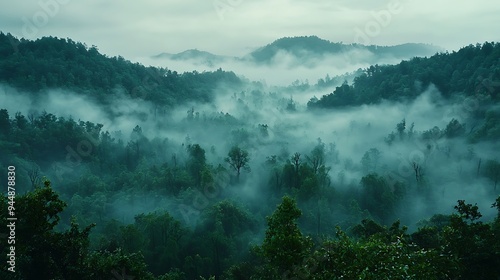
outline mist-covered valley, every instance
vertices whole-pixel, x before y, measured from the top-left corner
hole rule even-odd
[[[314,83],[325,76],[333,77],[345,75],[353,78],[356,71],[362,68],[366,68],[371,65],[396,64],[403,60],[417,56],[421,57],[430,56],[443,49],[437,46],[425,44],[410,43],[393,46],[387,46],[335,43],[320,38],[316,36],[298,36],[281,38],[240,57],[216,55],[202,50],[192,49],[173,54],[169,53],[163,53],[147,58],[137,58],[136,60],[145,65],[151,65],[162,67],[166,65],[179,71],[214,71],[220,68],[238,73],[253,81],[259,81],[266,84],[277,86],[288,86],[294,84]]]
[[[27,235],[46,234],[45,245],[62,233],[70,244],[52,245],[59,250],[84,250],[84,259],[68,263],[81,273],[100,271],[91,277],[106,277],[118,264],[139,279],[198,279],[213,276],[218,279],[329,279],[349,275],[348,279],[359,279],[364,272],[378,279],[409,273],[408,279],[421,279],[423,275],[434,275],[432,279],[453,279],[488,268],[486,275],[495,275],[499,244],[493,242],[498,231],[499,129],[500,45],[494,42],[467,46],[455,51],[414,58],[407,52],[405,60],[382,57],[379,65],[349,52],[345,68],[328,59],[286,69],[282,61],[268,60],[265,65],[245,67],[244,59],[233,63],[229,71],[220,68],[185,72],[171,66],[171,59],[155,68],[100,54],[96,48],[57,38],[18,41],[19,51],[9,50],[11,37],[2,33],[0,76],[0,169],[16,166],[17,204],[26,203],[19,211],[31,217],[21,228]],[[50,223],[55,215],[38,217],[29,211],[49,211],[59,200],[67,203],[57,226],[29,228],[29,224]],[[490,250],[474,258],[487,262],[482,266],[469,263],[470,250],[485,250]],[[54,266],[40,261],[40,269],[49,276]],[[88,240],[88,247],[80,247],[69,240]],[[21,266],[33,265],[31,259],[20,257]],[[290,74],[308,77],[296,83]],[[393,266],[384,272],[376,271],[379,265]],[[461,249],[465,241],[470,243],[468,252]],[[23,244],[26,256],[32,246]],[[392,256],[403,256],[399,261],[390,261]],[[376,259],[373,264],[361,262],[366,259]],[[333,259],[320,257],[324,253]]]

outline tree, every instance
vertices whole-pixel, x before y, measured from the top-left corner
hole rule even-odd
[[[292,184],[290,187],[299,187],[300,183],[300,174],[299,174],[301,163],[301,158],[300,160],[301,154],[297,152],[292,156],[291,161],[293,167],[293,171]]]
[[[32,165],[30,169],[26,169],[28,176],[30,180],[32,189],[36,189],[34,188],[39,184],[41,179],[40,176],[40,170],[38,166],[34,163],[32,163]]]
[[[405,234],[406,228],[400,229],[397,221],[390,229],[382,228],[383,234],[378,231],[373,235],[365,237],[358,241],[350,238],[337,227],[337,240],[328,240],[323,243],[302,266],[299,274],[308,276],[301,279],[456,279],[457,264],[454,260],[442,255],[437,250],[422,250],[413,244],[409,242]]]
[[[288,196],[284,196],[281,203],[271,216],[267,217],[268,228],[265,234],[265,238],[262,245],[257,248],[257,252],[265,260],[265,264],[269,266],[269,271],[276,271],[279,276],[296,265],[300,264],[309,253],[312,246],[311,238],[303,236],[297,224],[297,220],[302,214],[301,210],[298,208],[294,199]]]
[[[23,218],[16,221],[16,274],[1,269],[0,274],[0,279],[80,279],[84,280],[97,279],[110,279],[114,272],[126,271],[130,275],[139,279],[153,280],[142,257],[138,254],[125,254],[119,250],[112,252],[92,252],[89,248],[90,243],[89,236],[91,230],[96,224],[91,224],[81,229],[73,218],[67,230],[55,230],[61,220],[60,215],[66,206],[65,202],[60,199],[58,194],[52,189],[50,181],[44,179],[43,186],[38,186],[33,190],[15,198],[15,215]],[[7,198],[3,194],[0,198],[0,220],[7,224]],[[1,247],[0,253],[7,255],[8,246]]]
[[[188,165],[188,169],[195,182],[196,186],[200,186],[202,181],[202,177],[206,164],[205,150],[198,144],[188,145],[187,149],[189,153],[190,158],[187,164]]]
[[[1,109],[0,112],[0,137],[7,137],[11,130],[11,125],[8,112],[6,109]]]
[[[363,168],[364,172],[368,173],[370,172],[374,172],[377,170],[378,164],[380,160],[381,154],[379,150],[375,148],[371,148],[369,151],[365,152],[365,153],[361,161]]]
[[[132,170],[136,168],[139,162],[143,158],[144,154],[143,148],[147,142],[147,138],[143,135],[142,128],[138,125],[136,125],[130,135],[130,140],[127,145],[127,166]]]
[[[284,180],[283,181],[283,176],[281,168],[281,166],[278,162],[278,159],[276,155],[273,155],[266,158],[266,162],[269,166],[271,169],[270,181],[274,183],[275,191],[279,191],[280,190]]]
[[[25,117],[24,115],[23,115],[19,112],[18,111],[15,115],[15,118],[14,122],[17,128],[17,129],[22,130],[26,129],[28,125],[28,121]]]
[[[182,226],[180,222],[176,220],[167,212],[160,213],[154,212],[154,213],[142,214],[136,215],[134,225],[142,234],[145,238],[146,242],[146,247],[139,249],[142,251],[151,271],[156,274],[165,273],[169,271],[173,267],[181,265],[179,257],[180,257],[182,252],[181,239],[187,234],[187,230]]]
[[[444,132],[447,138],[453,138],[461,136],[465,134],[465,129],[466,131],[465,125],[462,125],[458,120],[454,119],[452,119],[448,124],[445,129]]]
[[[132,280],[137,279],[152,280],[157,279],[149,271],[143,257],[140,253],[131,253],[133,254],[126,253],[119,249],[111,252],[107,251],[97,252],[90,253],[87,261],[89,269],[85,277],[80,279],[94,279],[105,280],[114,279]]]
[[[466,204],[464,200],[458,200],[457,204],[454,208],[458,213],[450,215],[450,224],[444,228],[443,232],[444,246],[444,251],[449,253],[459,261],[462,269],[461,276],[465,279],[493,279],[500,275],[500,258],[498,258],[498,251],[499,245],[498,238],[494,233],[489,224],[485,224],[479,220],[482,216],[477,205]]]
[[[352,228],[352,232],[355,236],[364,238],[368,239],[369,237],[377,234],[381,234],[386,233],[386,228],[381,225],[370,219],[363,219],[360,224],[357,225]]]
[[[396,205],[397,205],[397,198],[389,185],[385,179],[377,174],[373,173],[363,177],[362,176],[361,183],[364,192],[363,192],[361,200],[363,208],[367,209],[372,214],[383,221],[384,221],[392,215]]]
[[[208,209],[206,213],[206,219],[207,226],[211,229],[215,229],[217,224],[220,223],[223,234],[229,237],[236,236],[246,231],[254,229],[254,221],[251,216],[247,211],[236,204],[229,200],[224,200],[217,203]]]
[[[324,143],[321,142],[321,139],[318,139],[318,143],[319,142],[311,152],[311,155],[306,157],[307,160],[313,170],[314,173],[317,174],[320,168],[324,167],[325,161],[325,147]]]
[[[396,125],[396,128],[400,138],[401,141],[404,137],[406,126],[406,121],[404,118],[401,122]]]
[[[268,129],[268,125],[266,124],[259,124],[258,126],[260,134],[262,137],[263,138],[267,138],[269,135]]]
[[[16,271],[20,279],[85,279],[85,259],[87,255],[88,241],[88,235],[93,224],[81,230],[73,220],[69,230],[57,233],[54,229],[60,220],[59,215],[66,206],[65,202],[59,199],[58,195],[51,187],[51,182],[45,179],[43,187],[39,187],[23,196],[15,197],[15,210],[16,216],[23,217],[16,222]],[[3,209],[7,204],[2,202],[0,218],[5,223],[7,209]],[[16,279],[9,277],[0,277],[4,279]]]
[[[216,276],[221,275],[223,270],[229,269],[226,264],[235,263],[235,260],[242,260],[250,240],[249,235],[250,231],[254,232],[256,228],[255,223],[251,216],[248,212],[229,200],[224,200],[209,208],[204,213],[204,220],[203,229],[206,234],[202,244],[207,250],[212,248],[213,264],[214,266],[213,271]]]
[[[242,169],[247,171],[251,171],[248,165],[249,160],[249,156],[248,152],[244,150],[237,146],[233,146],[227,155],[229,156],[225,158],[225,161],[236,171],[237,177],[237,182],[239,182],[240,174]]]
[[[496,192],[498,182],[500,179],[500,162],[499,162],[495,160],[488,160],[485,165],[485,176],[489,179],[494,183],[494,189]]]

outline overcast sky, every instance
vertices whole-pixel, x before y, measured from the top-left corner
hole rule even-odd
[[[175,53],[194,48],[218,54],[240,56],[283,36],[315,35],[334,42],[392,45],[408,42],[430,43],[449,49],[457,49],[468,44],[487,41],[500,41],[500,6],[497,0],[456,1],[448,0],[433,1],[429,0],[318,0],[314,1],[282,0],[169,0],[162,1],[146,0],[141,1],[95,0],[80,1],[72,0],[25,0],[21,1],[3,1],[0,5],[0,31],[31,39],[46,36],[68,37],[89,45],[97,45],[100,51],[110,56],[119,55],[132,60],[164,52]]]

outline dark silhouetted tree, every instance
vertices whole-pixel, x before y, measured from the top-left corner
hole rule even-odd
[[[233,146],[227,155],[229,156],[225,158],[225,160],[236,172],[237,183],[238,181],[239,183],[240,174],[242,170],[245,170],[250,171],[250,169],[248,165],[249,160],[249,156],[248,152],[244,150],[237,146]]]

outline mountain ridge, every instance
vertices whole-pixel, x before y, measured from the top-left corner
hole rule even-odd
[[[339,55],[350,56],[352,52],[357,52],[362,51],[372,54],[375,58],[390,57],[405,59],[417,56],[429,56],[445,50],[441,47],[429,44],[419,43],[406,43],[389,46],[373,45],[351,44],[346,44],[342,42],[333,42],[313,35],[308,36],[282,37],[243,56],[230,56],[220,55],[205,51],[196,49],[190,49],[177,53],[168,53],[164,52],[151,57],[157,59],[166,58],[178,61],[186,60],[196,61],[202,64],[212,65],[228,59],[231,59],[239,61],[252,62],[256,64],[271,64],[277,57],[281,53],[285,53],[305,62],[309,61],[312,57],[316,58],[331,55]]]

